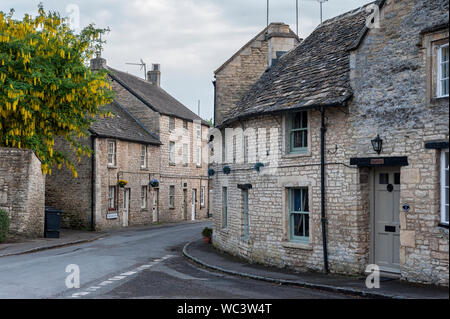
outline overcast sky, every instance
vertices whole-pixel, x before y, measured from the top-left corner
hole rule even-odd
[[[162,73],[161,86],[186,106],[197,112],[197,101],[201,99],[201,116],[206,119],[213,118],[213,72],[249,40],[266,26],[266,0],[78,0],[1,0],[0,11],[8,12],[11,7],[16,11],[15,18],[22,18],[24,13],[36,14],[39,1],[43,3],[46,10],[58,11],[64,16],[71,12],[71,5],[76,5],[79,9],[81,27],[93,22],[99,27],[110,27],[111,31],[106,38],[107,42],[103,55],[111,67],[144,77],[144,73],[136,66],[125,65],[129,62],[137,62],[142,58],[147,64],[149,70],[152,63],[160,63]],[[299,28],[300,37],[307,37],[320,22],[319,5],[316,0],[299,0],[300,23]],[[295,32],[295,0],[270,0],[270,21],[288,23]],[[324,6],[324,20],[369,3],[371,0],[329,0]]]

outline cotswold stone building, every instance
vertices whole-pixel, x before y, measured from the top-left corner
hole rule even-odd
[[[37,156],[30,150],[0,147],[0,209],[8,213],[10,222],[9,233],[18,234],[31,237],[42,237],[44,234],[44,193],[45,177],[42,172],[41,167],[41,163]]]
[[[431,1],[417,0],[391,1],[387,0],[368,5],[324,22],[307,38],[273,64],[235,104],[221,104],[216,94],[216,111],[226,109],[214,137],[213,185],[214,243],[216,247],[254,262],[305,271],[310,270],[349,274],[363,274],[368,264],[377,264],[384,274],[415,282],[448,285],[449,276],[448,227],[448,140],[449,136],[448,63],[448,0]]]
[[[148,81],[108,67],[104,59],[98,57],[90,62],[93,71],[103,68],[108,69],[110,82],[116,94],[115,101],[108,107],[114,115],[114,119],[108,118],[100,119],[90,128],[91,138],[85,141],[96,152],[92,158],[83,158],[77,167],[78,177],[74,178],[69,170],[54,170],[53,175],[47,178],[46,189],[46,205],[62,209],[64,226],[75,228],[91,227],[98,230],[159,222],[171,222],[202,219],[208,216],[208,199],[207,148],[208,124],[166,92],[160,86],[160,74],[159,65],[153,65],[153,70],[148,72]],[[123,188],[118,184],[121,180],[128,182]],[[64,144],[60,143],[59,148],[65,148]]]

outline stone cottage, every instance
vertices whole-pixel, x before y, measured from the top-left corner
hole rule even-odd
[[[415,282],[448,285],[448,140],[449,136],[448,63],[448,0],[432,1],[416,0],[388,1],[375,2],[324,22],[307,38],[273,64],[235,104],[221,104],[216,96],[215,110],[227,109],[214,135],[213,187],[214,243],[220,249],[255,262],[304,271],[309,270],[348,274],[364,274],[367,265],[376,263],[384,274]]]
[[[105,229],[161,222],[203,219],[208,216],[208,181],[207,150],[208,124],[161,88],[159,65],[153,65],[153,70],[148,72],[148,80],[144,80],[129,74],[108,67],[105,60],[99,56],[91,61],[91,67],[94,71],[103,68],[108,69],[109,79],[116,96],[114,103],[108,106],[114,115],[113,119],[108,118],[100,119],[91,127],[91,139],[85,141],[96,151],[92,159],[84,158],[78,165],[78,177],[74,178],[69,170],[54,170],[53,175],[47,178],[46,193],[46,205],[63,209],[64,226],[79,228],[86,227]],[[119,180],[124,180],[129,183],[124,187],[118,187]]]

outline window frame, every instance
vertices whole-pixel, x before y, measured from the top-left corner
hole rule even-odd
[[[173,117],[169,117],[169,132],[173,132],[175,129],[176,124],[175,122],[175,118]]]
[[[146,169],[148,166],[148,162],[147,158],[148,154],[148,150],[147,145],[141,145],[141,155],[140,153],[141,166],[140,164],[141,169]]]
[[[310,237],[311,239],[310,231],[311,227],[310,226],[310,216],[311,212],[309,211],[293,211],[294,190],[302,190],[301,196],[303,200],[303,192],[306,191],[308,192],[308,201],[310,200],[310,192],[308,187],[297,187],[293,188],[288,188],[288,201],[289,199],[288,208],[288,212],[289,234],[289,242],[308,244],[310,243]],[[309,236],[298,236],[294,235],[294,221],[293,219],[294,215],[302,215],[308,218],[308,232]],[[304,232],[306,232],[305,223],[304,224]],[[309,201],[308,203],[308,207],[311,207]]]
[[[309,147],[309,115],[308,111],[296,111],[287,114],[286,119],[287,133],[286,137],[286,141],[288,146],[287,151],[288,154],[304,154],[308,153]],[[292,134],[296,132],[306,132],[306,141],[307,147],[293,147],[294,143],[294,134]],[[304,114],[301,116],[306,116],[306,127],[298,128],[293,129],[293,122],[297,113]]]
[[[108,159],[108,166],[112,167],[116,166],[117,160],[116,161],[117,147],[117,142],[114,140],[108,140],[108,155],[107,153]],[[113,150],[111,154],[111,145],[113,146]],[[112,163],[110,160],[110,155],[112,159]]]
[[[228,187],[224,186],[222,188],[222,229],[225,229],[225,231],[228,227]]]
[[[442,81],[446,79],[449,80],[449,77],[448,77],[444,79],[442,77],[443,70],[442,66],[445,62],[443,64],[442,59],[442,52],[444,48],[449,48],[449,44],[448,42],[446,43],[438,46],[437,49],[437,59],[436,63],[437,67],[437,79],[436,83],[437,89],[436,95],[437,93],[437,98],[442,98],[449,97],[449,94],[443,95],[442,90]],[[448,59],[445,63],[449,63]]]
[[[449,155],[449,149],[442,149],[441,152],[440,165],[441,171],[440,169],[440,174],[441,196],[441,216],[440,221],[441,219],[441,224],[448,226],[449,222],[446,218],[446,206],[448,205],[446,202],[446,191],[447,193],[447,200],[448,198],[449,187],[450,186],[446,185],[447,178],[446,177],[446,173],[449,174],[449,168],[445,166],[446,159]],[[448,164],[448,160],[447,158],[447,162]]]
[[[108,189],[108,210],[111,211],[116,210],[116,186],[109,186]],[[112,189],[112,193],[111,195],[111,191]]]
[[[174,163],[175,165],[175,153],[176,143],[172,141],[170,141],[169,144],[169,163],[173,165]]]
[[[169,209],[174,209],[175,207],[175,185],[170,185],[169,188]],[[172,192],[173,190],[173,194]]]
[[[200,189],[200,207],[205,207],[205,186],[201,186]]]
[[[188,130],[189,128],[188,121],[187,120],[183,120],[183,126],[184,130]]]
[[[141,209],[147,209],[148,207],[148,187],[146,185],[142,185],[141,188]]]

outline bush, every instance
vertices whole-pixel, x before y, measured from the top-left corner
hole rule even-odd
[[[206,227],[205,227],[202,232],[202,235],[205,237],[212,237],[213,229]]]
[[[3,210],[0,210],[0,243],[2,243],[6,238],[9,228],[9,217],[7,212]]]

